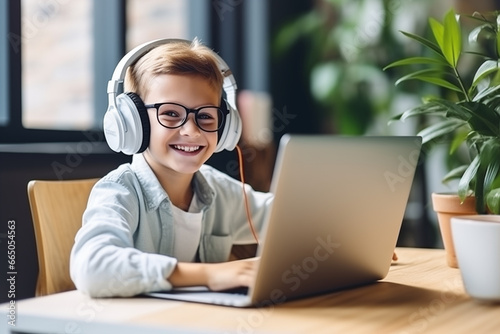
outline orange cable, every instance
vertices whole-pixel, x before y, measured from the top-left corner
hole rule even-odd
[[[240,179],[242,183],[243,194],[248,222],[250,226],[251,231],[258,245],[259,242],[257,234],[252,220],[248,203],[248,200],[247,195],[245,189],[244,170],[243,163],[243,159],[241,149],[237,144],[236,147],[238,155],[239,165],[240,175]]]

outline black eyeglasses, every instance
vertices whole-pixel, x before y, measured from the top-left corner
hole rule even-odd
[[[195,109],[190,109],[180,104],[169,102],[164,103],[158,103],[145,105],[146,108],[155,108],[157,111],[157,118],[159,123],[166,128],[173,129],[183,126],[187,121],[189,113],[195,113],[195,122],[200,129],[207,132],[215,132],[222,128],[226,114],[221,108],[214,106],[206,106]]]

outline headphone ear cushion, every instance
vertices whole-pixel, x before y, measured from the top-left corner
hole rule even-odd
[[[219,152],[225,149],[231,151],[235,148],[241,136],[242,130],[242,124],[240,116],[237,110],[236,110],[226,101],[222,98],[221,104],[221,108],[227,110],[226,119],[224,124],[221,130],[219,130],[218,138],[219,140],[215,152]]]
[[[229,116],[229,108],[228,104],[222,96],[221,98],[220,104],[220,108],[225,116],[225,119],[221,127],[218,131],[218,142],[217,140],[218,146],[216,147],[219,147],[219,143],[221,142],[223,135],[227,129],[226,129],[228,125],[227,124],[227,120]]]
[[[140,153],[144,152],[149,145],[150,135],[150,124],[149,117],[147,113],[147,109],[145,107],[144,103],[140,97],[140,96],[135,93],[131,92],[124,93],[129,97],[134,104],[136,108],[137,112],[139,116],[142,130],[142,138],[140,147],[136,153]]]

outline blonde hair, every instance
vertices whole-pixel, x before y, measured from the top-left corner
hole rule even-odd
[[[206,79],[210,85],[222,93],[223,77],[218,65],[218,61],[213,51],[204,45],[196,38],[191,43],[181,42],[171,42],[155,47],[144,55],[127,69],[124,85],[125,92],[134,92],[143,98],[148,92],[149,87],[148,83],[157,76],[162,74],[189,75],[200,76]]]

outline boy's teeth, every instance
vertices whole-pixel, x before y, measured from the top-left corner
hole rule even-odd
[[[195,151],[199,149],[199,146],[185,146],[175,145],[174,147],[179,150],[185,151],[187,152],[191,152]]]

